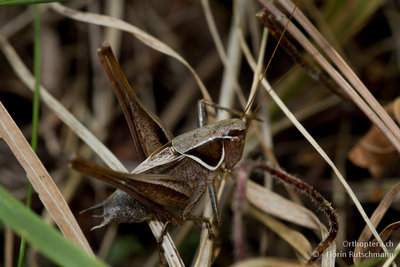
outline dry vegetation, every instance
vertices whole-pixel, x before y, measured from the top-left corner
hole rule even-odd
[[[197,128],[196,100],[207,97],[220,105],[242,111],[250,92],[254,88],[276,45],[276,40],[266,34],[257,13],[262,7],[258,1],[130,1],[109,1],[74,1],[65,5],[75,10],[90,13],[75,13],[57,4],[41,5],[42,97],[39,130],[38,156],[64,197],[95,254],[113,266],[154,266],[160,262],[155,239],[147,224],[113,224],[97,230],[89,231],[102,220],[94,217],[92,211],[81,214],[79,212],[105,199],[114,189],[80,175],[68,168],[68,158],[73,154],[119,169],[133,169],[137,164],[127,125],[96,54],[97,47],[105,40],[111,44],[131,85],[148,107],[156,113],[175,135]],[[366,85],[364,89],[335,53],[327,62],[340,61],[337,66],[323,70],[324,62],[315,63],[318,55],[305,52],[306,39],[295,40],[289,28],[285,34],[296,49],[289,56],[280,45],[265,76],[273,88],[273,99],[268,96],[256,116],[261,119],[249,133],[243,159],[266,160],[307,182],[331,202],[339,218],[339,232],[335,242],[327,251],[338,257],[325,257],[317,263],[323,266],[346,266],[367,258],[352,257],[350,252],[374,252],[373,248],[358,248],[351,242],[372,240],[377,237],[388,243],[387,249],[392,252],[399,244],[399,172],[400,130],[382,111],[384,107],[394,121],[400,120],[400,102],[397,98],[400,68],[400,7],[396,1],[333,1],[298,1],[297,13],[302,10]],[[312,251],[326,235],[329,223],[322,214],[320,204],[308,200],[304,195],[263,173],[248,173],[238,179],[236,174],[225,180],[221,203],[223,222],[214,241],[207,240],[207,232],[189,223],[169,230],[171,236],[164,248],[167,255],[175,244],[184,265],[204,266],[213,260],[213,266],[295,266],[306,262]],[[33,12],[30,6],[0,7],[0,69],[2,80],[0,84],[0,100],[28,140],[31,133],[31,105],[33,82],[28,69],[32,69],[32,27]],[[20,200],[26,197],[27,177],[6,142],[0,142],[0,184]],[[12,240],[8,229],[3,227],[1,233],[4,240],[2,262],[17,254],[19,239]],[[45,258],[29,249],[28,265],[51,265]],[[47,221],[51,220],[40,199],[35,195],[32,208]],[[300,126],[293,127],[294,117],[282,111],[279,97],[300,122]],[[116,156],[110,154],[72,118],[80,122]],[[348,86],[335,74],[335,68],[352,85]],[[332,54],[329,47],[323,46],[322,52],[327,59]],[[206,197],[196,211],[199,215],[208,203]],[[265,90],[259,90],[255,103],[259,102]],[[240,199],[243,188],[247,187],[247,197]],[[295,18],[296,25],[303,24],[305,18]],[[160,232],[160,225],[153,224],[151,230]],[[295,65],[295,57],[308,71]],[[377,228],[373,235],[366,224]],[[275,23],[279,32],[284,27]],[[311,41],[312,32],[305,34]],[[323,149],[317,152],[316,143]],[[283,12],[289,16],[291,8]],[[60,103],[52,102],[51,95]],[[377,101],[367,94],[368,90]]]

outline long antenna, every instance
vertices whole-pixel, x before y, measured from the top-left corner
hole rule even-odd
[[[271,90],[276,87],[276,86],[293,72],[297,69],[297,66],[296,66],[292,68],[281,77],[280,77],[278,81],[277,81],[271,86]],[[263,102],[266,98],[268,94],[268,91],[266,91],[263,96],[262,98],[257,105],[252,115],[250,115],[250,121],[254,120],[255,119],[255,115]]]
[[[257,92],[261,86],[262,80],[264,79],[276,52],[284,35],[290,22],[297,7],[298,0],[297,0],[293,9],[286,24],[280,37],[269,60],[263,74],[259,80],[257,85],[257,89],[255,93],[253,95],[249,103],[244,112],[244,114],[246,114],[254,101]],[[254,119],[256,112],[259,108],[261,104],[266,97],[268,93],[269,92],[265,92],[261,100],[256,107],[255,111],[251,116],[248,125],[250,125],[250,122]],[[290,74],[293,71],[290,71],[281,78],[280,78],[278,82],[274,84],[274,86]]]

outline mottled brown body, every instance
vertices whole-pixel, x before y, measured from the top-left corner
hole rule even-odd
[[[195,218],[189,213],[203,195],[206,189],[208,189],[216,224],[221,224],[221,217],[216,195],[215,182],[221,172],[231,170],[240,159],[243,151],[245,137],[247,129],[246,125],[241,119],[233,119],[220,121],[213,124],[205,125],[206,118],[200,118],[200,128],[196,129],[173,138],[172,134],[165,128],[159,118],[146,108],[129,85],[109,46],[103,45],[98,51],[101,62],[112,84],[128,124],[138,158],[143,161],[130,173],[118,172],[82,159],[74,158],[70,161],[71,166],[82,173],[103,181],[119,189],[107,199],[93,208],[103,208],[103,221],[98,227],[103,226],[111,222],[124,223],[147,221],[156,217],[165,221],[180,224],[186,220],[192,220],[196,222],[204,222],[205,218]],[[200,114],[206,113],[201,110]]]
[[[189,158],[184,157],[180,162],[169,167],[164,170],[163,172],[175,177],[179,177],[190,189],[190,193],[188,198],[184,202],[180,203],[172,203],[172,205],[169,201],[157,203],[163,206],[185,206],[184,210],[182,212],[182,217],[185,219],[193,207],[199,200],[203,194],[208,184],[214,184],[217,174],[213,171],[208,170],[198,163],[193,160]],[[158,193],[153,191],[154,192],[149,192],[149,197],[154,199],[154,194]]]

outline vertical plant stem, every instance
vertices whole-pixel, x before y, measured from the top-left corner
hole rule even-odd
[[[35,86],[33,98],[32,123],[32,128],[31,145],[32,149],[36,152],[38,139],[38,129],[40,94],[40,66],[41,68],[40,59],[40,14],[39,5],[35,3],[34,8],[34,66]],[[22,266],[24,258],[26,246],[26,241],[23,237],[21,241],[19,256],[18,261],[18,267]],[[28,188],[26,202],[26,206],[29,207],[31,206],[33,188],[30,182]]]

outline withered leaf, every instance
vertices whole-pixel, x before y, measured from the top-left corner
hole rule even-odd
[[[372,126],[369,130],[349,152],[348,157],[353,164],[363,168],[367,168],[373,177],[377,178],[381,178],[389,165],[390,165],[397,154],[395,149],[390,142],[376,126]],[[391,103],[385,106],[386,113],[395,118],[398,123],[400,120],[400,96]]]

